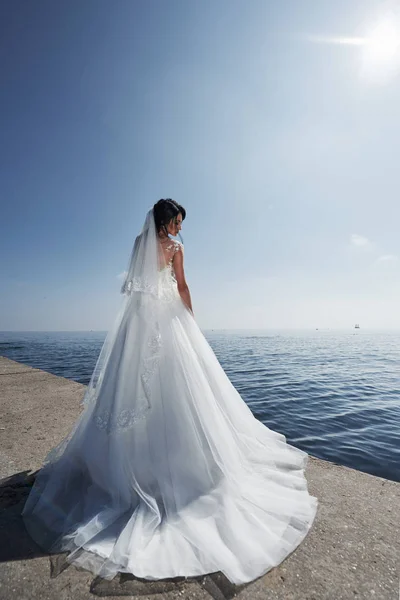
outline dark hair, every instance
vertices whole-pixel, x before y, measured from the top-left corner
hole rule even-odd
[[[154,214],[154,218],[157,231],[158,231],[162,228],[167,235],[168,233],[166,225],[174,218],[177,217],[179,213],[182,215],[182,220],[184,220],[186,215],[186,211],[182,206],[172,199],[168,198],[169,199],[161,199],[155,204],[153,208]]]

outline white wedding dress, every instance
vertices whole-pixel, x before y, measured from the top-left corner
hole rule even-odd
[[[308,454],[286,443],[285,436],[270,429],[257,420],[229,380],[191,313],[180,298],[171,260],[157,275],[157,295],[150,300],[143,292],[129,295],[117,320],[112,337],[108,339],[106,365],[94,387],[88,386],[85,407],[72,432],[50,455],[38,475],[23,512],[26,527],[38,544],[50,551],[69,551],[67,561],[110,579],[118,572],[129,572],[139,577],[153,580],[181,576],[194,576],[220,571],[233,583],[240,584],[253,580],[277,565],[298,546],[310,529],[317,510],[317,499],[308,493],[304,472]]]

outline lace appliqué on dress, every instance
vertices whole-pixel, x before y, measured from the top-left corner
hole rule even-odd
[[[155,295],[157,294],[157,287],[148,280],[144,278],[135,277],[135,278],[125,281],[121,289],[121,293],[130,295],[133,292],[142,292],[149,293]]]
[[[149,337],[147,344],[147,352],[145,356],[142,360],[142,372],[140,376],[142,392],[136,400],[137,406],[130,409],[126,408],[115,414],[107,410],[97,413],[94,417],[94,421],[98,429],[106,432],[110,434],[114,432],[128,429],[146,417],[148,412],[151,408],[151,385],[153,376],[158,366],[160,356],[161,342],[161,337],[158,331]]]
[[[183,251],[183,244],[177,240],[172,240],[171,238],[170,243],[165,246],[165,250],[167,250],[173,252],[173,256],[181,247]]]

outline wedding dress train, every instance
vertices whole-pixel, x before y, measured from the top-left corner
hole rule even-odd
[[[127,298],[104,350],[101,375],[86,393],[86,405],[72,432],[50,455],[38,475],[23,512],[26,527],[38,544],[50,551],[69,551],[67,561],[110,579],[118,572],[129,572],[139,577],[153,580],[181,576],[195,576],[221,570],[231,582],[239,584],[253,580],[278,564],[297,547],[310,529],[317,510],[317,499],[309,495],[304,472],[308,454],[286,443],[285,436],[270,429],[257,420],[230,381],[178,292],[171,262],[157,272],[157,294],[131,293]],[[134,291],[135,280],[129,283]]]

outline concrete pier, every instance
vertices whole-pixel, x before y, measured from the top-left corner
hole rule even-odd
[[[47,452],[66,435],[80,412],[80,403],[85,389],[83,385],[13,361],[0,356],[0,599],[5,600],[42,600],[91,599],[93,595],[115,598],[123,596],[131,598],[177,600],[228,600],[233,597],[243,600],[365,600],[399,600],[400,554],[400,484],[311,457],[306,472],[310,493],[319,498],[319,509],[313,527],[303,543],[279,566],[257,580],[244,586],[234,586],[220,574],[187,580],[181,578],[156,582],[148,582],[131,576],[119,575],[111,582],[98,579],[86,571],[79,571],[65,562],[63,554],[51,558],[44,554],[26,534],[20,514],[33,480],[32,473],[40,467]]]

